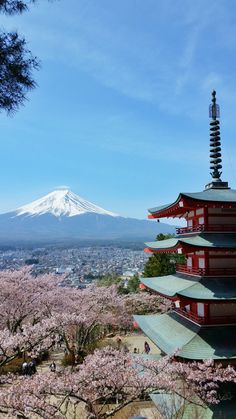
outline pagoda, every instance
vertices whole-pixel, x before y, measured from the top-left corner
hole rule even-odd
[[[236,190],[232,190],[227,183],[221,180],[222,168],[219,111],[219,107],[216,103],[216,92],[213,90],[210,108],[210,166],[212,181],[205,186],[204,191],[192,193],[181,193],[173,203],[150,209],[149,218],[158,220],[164,217],[174,217],[186,219],[186,227],[177,228],[175,237],[165,240],[146,243],[146,251],[153,253],[177,253],[185,256],[185,263],[176,265],[176,273],[168,276],[141,279],[142,286],[169,299],[173,302],[171,311],[161,315],[143,315],[134,316],[135,320],[143,331],[164,354],[172,354],[177,352],[177,356],[183,360],[197,360],[212,359],[225,363],[233,363],[236,358]]]

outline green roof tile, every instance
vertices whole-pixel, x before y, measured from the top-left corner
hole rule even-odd
[[[236,358],[236,325],[218,326],[200,326],[188,320],[175,312],[172,312],[161,315],[134,316],[135,320],[146,335],[165,353],[170,354],[178,350],[178,354],[181,358],[198,360],[205,359],[229,359]]]
[[[177,245],[181,245],[187,244],[193,246],[199,247],[216,248],[236,248],[236,233],[198,233],[191,236],[185,237],[181,237],[181,236],[165,240],[151,242],[147,242],[146,244],[148,248],[155,250],[171,249],[176,247]]]
[[[161,294],[171,297],[178,295],[199,300],[225,300],[223,299],[231,300],[236,299],[236,282],[235,278],[218,278],[220,277],[202,278],[194,279],[189,276],[184,278],[178,274],[174,275],[170,275],[161,277],[147,278],[141,278],[141,282],[150,289]]]
[[[173,297],[178,293],[186,288],[188,289],[190,287],[197,282],[193,280],[189,278],[190,279],[183,279],[183,278],[176,275],[169,275],[167,276],[158,277],[152,278],[141,278],[141,282],[146,286],[151,289],[157,292],[168,296]]]
[[[236,417],[236,402],[235,398],[231,400],[223,400],[218,404],[204,407],[193,403],[189,403],[183,398],[179,396],[160,392],[158,393],[150,394],[150,397],[154,403],[161,414],[167,419],[176,419],[180,417],[183,419],[197,418],[206,419],[232,419]],[[197,402],[197,395],[196,400]]]
[[[165,353],[170,354],[175,352],[181,348],[193,338],[199,330],[200,326],[188,321],[187,319],[181,318],[182,322],[176,321],[177,314],[173,313],[168,314],[158,315],[135,315],[134,318],[140,327],[149,338]]]
[[[152,208],[151,207],[148,211],[152,214],[154,214],[160,211],[170,208],[181,200],[181,198],[190,198],[194,200],[213,202],[220,202],[224,203],[226,202],[231,203],[235,203],[236,201],[236,190],[230,189],[221,189],[213,188],[211,189],[205,190],[200,192],[192,193],[180,193],[176,200],[172,203]]]
[[[184,197],[184,196],[190,198],[198,200],[206,201],[223,202],[230,202],[235,203],[236,201],[236,190],[230,189],[223,189],[211,188],[213,189],[208,189],[200,192],[192,193],[181,193],[180,195]]]

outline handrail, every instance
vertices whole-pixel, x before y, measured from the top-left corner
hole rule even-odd
[[[180,308],[176,308],[173,310],[187,318],[200,324],[204,324],[205,322],[205,321],[204,317],[201,317],[197,315],[190,311],[186,311]]]
[[[204,225],[199,225],[195,226],[192,226],[176,228],[176,232],[177,234],[181,234],[193,232],[203,231],[204,229]]]
[[[203,224],[199,225],[191,226],[176,228],[176,233],[178,234],[182,234],[195,232],[204,231],[214,231],[225,232],[236,231],[236,224],[209,224],[207,227]]]
[[[200,268],[190,267],[184,264],[176,264],[176,271],[178,272],[182,272],[188,274],[198,275],[201,276],[205,274],[205,269]]]
[[[180,308],[174,308],[174,311],[178,313],[186,318],[195,322],[199,324],[205,324],[209,325],[220,324],[231,324],[236,323],[236,315],[215,316],[212,316],[208,318],[204,317],[201,317],[190,311],[185,311],[184,309]]]
[[[215,268],[206,269],[202,268],[190,267],[184,264],[176,264],[176,272],[180,272],[191,275],[205,276],[203,275],[212,276],[223,276],[236,275],[236,267]]]

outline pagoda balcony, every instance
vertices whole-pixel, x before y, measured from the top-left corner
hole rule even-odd
[[[217,224],[205,226],[206,225],[202,224],[200,225],[192,226],[176,228],[176,233],[179,234],[184,234],[189,233],[206,231],[213,232],[235,232],[236,230],[236,224]]]
[[[184,273],[186,274],[200,276],[236,276],[236,267],[215,268],[206,269],[193,267],[190,267],[186,265],[182,264],[177,264],[176,267],[176,272]]]
[[[213,316],[209,317],[211,318],[201,317],[191,311],[187,311],[181,308],[175,308],[173,311],[194,322],[201,325],[204,324],[208,325],[225,324],[236,324],[236,315],[215,316]]]
[[[181,308],[176,308],[172,311],[174,311],[179,314],[192,321],[199,324],[204,324],[205,322],[205,318],[203,317],[201,317],[190,311],[187,311]]]
[[[178,234],[182,234],[195,232],[204,231],[204,227],[206,226],[202,225],[198,225],[196,226],[192,226],[176,228],[176,233]]]
[[[203,276],[205,273],[205,269],[190,267],[184,264],[176,264],[176,272],[179,272],[192,275]]]

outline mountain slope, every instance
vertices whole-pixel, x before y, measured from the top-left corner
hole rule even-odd
[[[39,199],[17,209],[17,216],[22,215],[29,215],[33,216],[47,214],[51,214],[57,217],[66,216],[71,217],[82,214],[87,213],[93,213],[112,216],[117,216],[117,214],[113,213],[95,205],[88,201],[75,194],[67,189],[61,189],[54,191]]]
[[[42,242],[47,243],[68,241],[99,240],[138,240],[144,241],[154,239],[159,232],[168,233],[174,233],[175,227],[167,224],[157,223],[155,221],[141,220],[123,217],[99,207],[68,191],[55,191],[38,200],[24,206],[12,212],[0,215],[0,243],[7,243]]]

